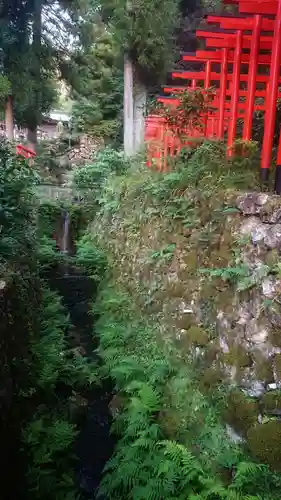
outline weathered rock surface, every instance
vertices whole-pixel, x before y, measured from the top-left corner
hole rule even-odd
[[[234,391],[233,404],[229,404],[226,418],[228,434],[235,440],[247,439],[248,431],[263,429],[265,420],[270,417],[270,410],[281,407],[281,197],[256,192],[239,195],[236,202],[231,201],[239,211],[212,226],[212,207],[203,207],[200,199],[197,225],[188,227],[188,233],[183,231],[181,225],[171,227],[171,221],[166,218],[149,217],[135,233],[128,233],[121,217],[112,220],[110,236],[116,247],[110,249],[120,267],[119,274],[126,276],[125,283],[139,297],[141,288],[145,297],[145,306],[157,324],[159,335],[164,338],[170,335],[182,350],[185,358],[195,361],[197,370],[202,370],[202,387],[211,391],[222,382],[229,383],[230,391]],[[174,256],[169,263],[160,260],[152,264],[148,257],[152,250],[160,250],[172,241],[176,244]],[[229,200],[223,199],[225,206],[229,204]]]

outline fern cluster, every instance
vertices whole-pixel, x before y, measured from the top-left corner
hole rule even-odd
[[[40,322],[39,335],[30,344],[32,355],[32,365],[29,391],[24,396],[30,399],[35,411],[32,418],[23,429],[23,443],[28,451],[29,457],[28,481],[30,498],[39,500],[66,499],[70,500],[76,498],[73,471],[73,458],[71,448],[77,432],[69,416],[69,403],[67,397],[58,391],[58,386],[63,384],[67,392],[78,391],[81,387],[90,386],[98,382],[96,364],[77,354],[76,350],[69,347],[66,341],[65,332],[70,323],[57,293],[51,291],[44,286],[39,317]]]
[[[85,357],[69,345],[66,334],[70,326],[69,318],[58,295],[50,290],[40,277],[43,266],[57,263],[51,237],[62,207],[48,204],[41,206],[39,212],[33,189],[39,178],[25,161],[16,155],[6,143],[0,143],[0,189],[1,193],[0,208],[0,269],[1,273],[0,316],[1,343],[0,360],[0,374],[3,387],[1,398],[2,415],[0,424],[2,452],[8,458],[3,465],[1,479],[4,492],[8,486],[11,496],[18,498],[20,488],[24,483],[25,497],[34,500],[75,500],[77,494],[74,482],[74,460],[72,447],[77,431],[71,418],[70,411],[73,407],[72,395],[98,382],[96,364]],[[77,224],[81,217],[80,211],[75,208],[70,212]],[[16,478],[15,485],[10,484],[11,470]],[[19,469],[17,464],[20,459],[25,465]]]
[[[96,243],[95,238],[89,230],[78,240],[77,244],[76,255],[74,260],[77,265],[86,270],[88,275],[98,283],[104,276],[107,266],[106,258],[104,254],[98,247]]]
[[[101,294],[97,305],[100,315],[97,326],[101,341],[99,351],[104,363],[102,374],[113,378],[121,401],[120,408],[116,412],[113,431],[120,436],[115,452],[105,467],[103,480],[100,486],[99,495],[108,499],[121,500],[125,499],[140,500],[179,499],[188,500],[271,500],[280,498],[281,477],[270,472],[267,466],[254,463],[248,459],[236,445],[230,441],[220,422],[216,411],[197,388],[190,369],[179,356],[174,346],[160,346],[156,339],[158,334],[146,324],[144,319],[140,319],[128,296],[118,289],[109,286]],[[229,480],[222,480],[227,475]]]

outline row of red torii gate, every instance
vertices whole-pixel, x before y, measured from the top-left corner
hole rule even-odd
[[[242,122],[242,140],[249,142],[252,138],[254,112],[259,111],[263,113],[263,136],[261,160],[261,179],[267,182],[272,161],[273,140],[276,123],[277,100],[281,98],[279,86],[281,82],[280,72],[281,60],[281,0],[224,0],[224,4],[235,4],[239,13],[232,15],[209,15],[206,19],[207,23],[206,28],[197,30],[196,36],[205,40],[205,50],[197,50],[195,54],[183,53],[182,59],[199,66],[199,69],[190,71],[181,70],[172,73],[173,80],[180,80],[182,84],[164,87],[164,97],[159,97],[158,101],[171,108],[178,105],[180,98],[172,96],[182,91],[201,88],[206,90],[214,87],[210,105],[202,121],[205,125],[200,128],[189,125],[185,137],[205,137],[209,139],[223,139],[227,136],[227,154],[231,157],[237,136],[237,121]],[[155,163],[158,170],[165,170],[168,158],[179,153],[184,144],[183,140],[173,132],[173,128],[162,114],[152,114],[147,117],[146,126],[146,140],[148,155],[148,167]],[[280,130],[275,173],[275,191],[281,195],[281,132]]]

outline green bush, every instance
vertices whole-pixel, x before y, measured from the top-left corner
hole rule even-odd
[[[96,153],[91,164],[78,168],[74,172],[74,183],[78,190],[86,195],[90,195],[92,200],[98,202],[101,195],[101,192],[104,181],[112,174],[120,175],[126,172],[129,167],[129,162],[124,157],[123,153],[105,147],[105,149]]]
[[[79,266],[85,269],[91,278],[98,282],[104,277],[107,267],[107,262],[104,254],[97,246],[94,236],[88,231],[85,235],[80,238],[77,243],[77,252],[75,258],[75,263]]]
[[[35,241],[35,208],[33,194],[34,188],[39,182],[39,177],[29,166],[26,160],[16,154],[6,142],[0,142],[0,225],[1,229],[0,248],[0,258],[12,261],[25,261],[27,256],[26,253]]]

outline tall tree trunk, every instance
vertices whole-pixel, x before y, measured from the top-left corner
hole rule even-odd
[[[36,78],[35,86],[34,107],[35,105],[34,114],[35,119],[34,123],[29,125],[28,130],[27,138],[30,149],[36,151],[37,137],[37,120],[41,105],[40,91],[41,69],[41,65],[40,61],[41,57],[41,48],[42,26],[42,0],[35,0],[34,5],[33,33],[33,41],[32,39],[35,68],[35,80]]]
[[[9,96],[6,103],[5,114],[5,122],[6,132],[6,136],[8,140],[13,140],[14,138],[14,130],[13,117],[12,100],[10,96]]]
[[[133,103],[134,115],[134,154],[138,153],[142,148],[144,144],[145,122],[145,116],[147,95],[147,91],[145,86],[140,83],[135,82],[134,89]]]
[[[133,66],[131,61],[125,56],[124,63],[124,96],[123,107],[124,115],[123,119],[124,123],[124,152],[127,157],[133,156],[134,152],[134,120],[133,97]]]
[[[27,131],[27,144],[28,148],[35,152],[36,151],[37,137],[37,127],[33,128],[35,129],[28,128]]]

